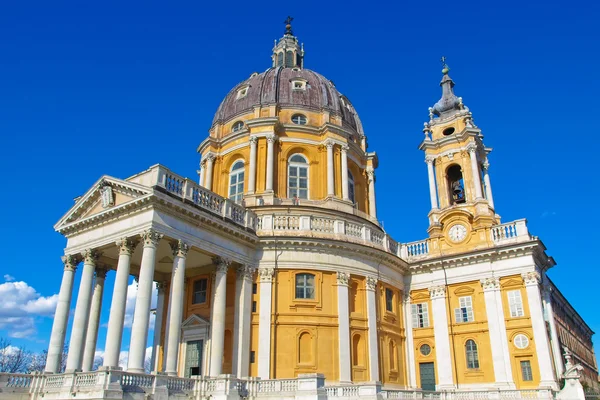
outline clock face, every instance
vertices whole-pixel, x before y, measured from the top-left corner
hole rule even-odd
[[[467,228],[463,225],[459,224],[455,224],[449,229],[448,234],[450,240],[455,243],[463,241],[466,238],[467,234]]]

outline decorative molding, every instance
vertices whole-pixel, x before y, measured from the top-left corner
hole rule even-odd
[[[349,273],[341,272],[337,272],[337,284],[340,285],[344,286],[348,286],[350,275]]]
[[[115,197],[112,188],[108,182],[102,182],[99,186],[100,195],[101,199],[102,207],[104,208],[108,208],[114,206],[115,202]]]
[[[445,298],[446,294],[446,287],[443,285],[437,285],[439,286],[435,286],[429,287],[430,298],[433,300],[434,299]]]
[[[137,242],[131,240],[126,237],[120,239],[115,243],[119,248],[119,255],[127,255],[131,256],[137,245]]]
[[[539,285],[541,279],[540,274],[536,271],[529,271],[531,272],[522,273],[521,275],[526,286]]]
[[[96,261],[97,261],[101,253],[94,249],[87,249],[82,252],[82,255],[84,263],[85,264],[96,265]]]
[[[184,258],[186,257],[189,250],[189,245],[181,240],[176,241],[178,242],[174,242],[170,244],[172,251],[174,257],[179,257]]]
[[[480,280],[482,286],[484,291],[492,290],[496,290],[500,289],[500,279],[496,277],[491,277],[487,278],[484,278]]]
[[[140,234],[144,244],[144,247],[157,247],[160,241],[164,235],[160,233],[154,229],[151,228]]]
[[[64,270],[67,270],[75,272],[77,268],[77,266],[81,260],[81,258],[77,255],[66,255],[61,257],[61,259],[64,265]]]
[[[375,291],[377,284],[377,279],[373,277],[367,276],[366,279],[366,289],[371,291]]]
[[[258,269],[258,273],[260,280],[260,282],[272,282],[272,281],[274,274],[274,269],[272,268],[260,268]]]
[[[231,261],[225,258],[218,256],[212,258],[212,261],[215,266],[216,264],[216,272],[219,273],[227,273],[228,270],[231,263]]]

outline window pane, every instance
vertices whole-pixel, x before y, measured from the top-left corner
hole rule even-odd
[[[533,381],[533,379],[530,361],[520,361],[522,376],[523,381]]]
[[[307,177],[307,168],[299,168],[299,176],[302,177]]]
[[[230,180],[230,184],[232,185],[237,183],[237,175],[231,175]]]
[[[289,170],[289,176],[292,177],[296,177],[297,175],[297,169],[299,168],[295,167],[290,167]]]
[[[314,288],[306,288],[306,297],[304,298],[310,299],[314,299]]]
[[[303,189],[306,189],[307,187],[307,179],[305,178],[300,178],[299,181],[299,187]]]
[[[289,193],[289,197],[292,198],[296,196],[297,196],[297,190],[292,188],[290,188]],[[299,195],[298,197],[300,197]]]
[[[301,189],[300,191],[299,189],[298,197],[302,199],[308,199],[308,194],[307,196],[308,191],[305,189]]]

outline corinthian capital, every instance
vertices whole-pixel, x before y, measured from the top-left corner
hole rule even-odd
[[[241,265],[241,266],[237,268],[237,275],[238,279],[246,279],[251,280],[253,276],[256,269],[252,266],[248,265]]]
[[[333,142],[335,141],[330,140],[326,140],[324,143],[325,147],[328,149],[334,148],[333,147],[335,143]]]
[[[490,277],[488,278],[484,278],[480,280],[482,287],[484,291],[492,290],[496,290],[500,288],[500,282],[499,278],[495,277]]]
[[[164,235],[151,228],[145,231],[140,235],[143,241],[144,245],[144,247],[157,247],[159,243],[163,236]]]
[[[349,149],[349,146],[346,144],[345,144],[341,146],[341,151],[342,153],[346,153]]]
[[[429,155],[425,157],[425,161],[429,166],[429,164],[433,164],[435,160],[435,157],[430,155]]]
[[[433,286],[429,288],[430,298],[433,299],[444,298],[446,294],[446,287],[443,285],[439,285],[437,286]]]
[[[466,149],[469,153],[474,154],[477,150],[478,147],[476,143],[469,143],[466,148]]]
[[[272,282],[272,279],[274,275],[274,269],[272,268],[259,268],[258,271],[259,277],[261,282]]]
[[[187,244],[181,240],[176,241],[178,242],[174,242],[170,244],[173,254],[174,257],[178,257],[185,258],[187,255],[189,248],[188,244]]]
[[[375,291],[377,284],[377,279],[373,277],[367,276],[366,279],[366,289],[371,291]]]
[[[273,134],[270,134],[266,136],[267,142],[271,144],[276,142],[278,139],[277,135]]]
[[[369,183],[374,182],[375,180],[375,172],[373,168],[372,167],[368,167],[366,171]]]
[[[69,270],[75,272],[77,267],[77,266],[81,260],[80,256],[78,255],[66,255],[61,257],[64,267],[65,270]]]
[[[337,284],[339,285],[348,286],[349,281],[350,277],[350,274],[343,272],[337,272]]]
[[[489,169],[490,164],[489,163],[486,158],[486,160],[483,162],[482,167],[484,171],[488,171]]]
[[[87,249],[82,252],[82,256],[84,261],[84,264],[88,264],[95,265],[98,258],[99,258],[100,254],[97,250],[93,249]]]
[[[213,263],[216,267],[217,274],[218,273],[227,273],[229,266],[231,263],[231,261],[227,259],[222,257],[217,256],[212,259]]]
[[[106,276],[108,270],[106,266],[105,268],[104,266],[102,267],[96,267],[95,272],[96,277],[97,281],[99,279],[103,280],[107,277]]]
[[[524,282],[526,286],[537,285],[540,283],[540,274],[536,271],[529,271],[531,272],[526,272],[521,274]]]
[[[258,140],[257,136],[253,135],[249,137],[249,141],[251,145],[256,145],[258,141]]]
[[[119,255],[132,255],[133,252],[137,244],[137,243],[132,240],[131,240],[126,237],[124,237],[115,242],[117,247],[118,245],[119,251]]]

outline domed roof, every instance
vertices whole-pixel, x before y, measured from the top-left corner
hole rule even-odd
[[[349,100],[338,91],[332,82],[323,76],[311,70],[298,68],[273,67],[260,74],[255,74],[232,89],[223,100],[214,117],[213,124],[222,121],[228,121],[237,115],[252,111],[255,106],[267,106],[276,104],[283,107],[296,107],[319,111],[324,109],[341,116],[343,126],[357,133],[362,134],[362,128],[359,118]],[[305,82],[305,88],[300,90],[293,88],[293,82]],[[246,87],[247,91],[243,97],[238,93]]]

